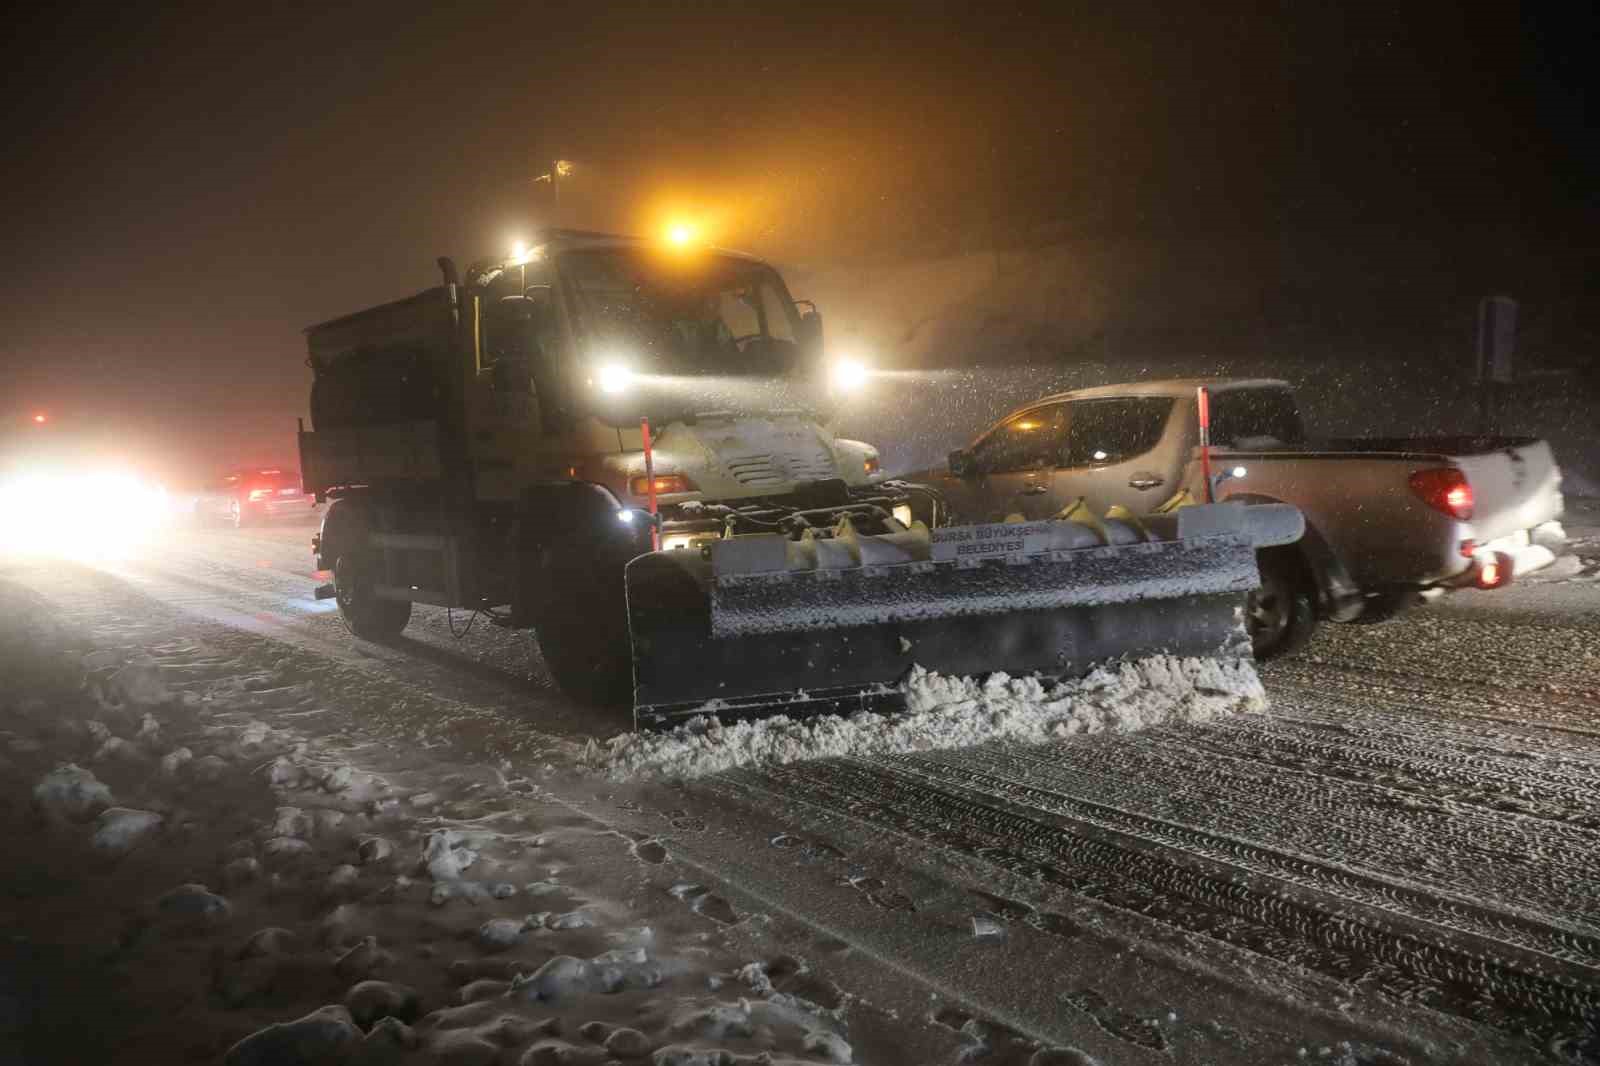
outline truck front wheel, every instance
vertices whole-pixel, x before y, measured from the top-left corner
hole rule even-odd
[[[555,683],[568,696],[581,702],[601,706],[616,706],[630,700],[632,686],[632,656],[626,617],[626,599],[622,566],[607,566],[603,560],[590,558],[561,558],[547,547],[539,553],[533,620],[540,652]]]
[[[367,556],[360,551],[340,555],[335,563],[334,571],[336,599],[341,615],[352,633],[365,639],[384,640],[398,636],[408,623],[413,605],[408,601],[377,598],[373,589],[373,569]]]
[[[1261,661],[1289,654],[1300,649],[1311,639],[1317,624],[1310,579],[1299,557],[1291,551],[1273,549],[1257,553],[1261,585],[1250,593],[1247,604],[1246,627],[1251,639],[1254,658]]]

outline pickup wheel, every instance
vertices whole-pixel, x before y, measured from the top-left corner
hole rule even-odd
[[[629,703],[632,695],[632,656],[626,616],[626,599],[623,567],[594,557],[572,559],[547,547],[538,550],[537,588],[533,595],[533,621],[539,648],[554,681],[566,696],[587,704],[609,707]]]
[[[1262,661],[1293,653],[1303,647],[1314,634],[1317,624],[1310,580],[1300,559],[1295,553],[1269,549],[1258,554],[1261,585],[1248,596],[1246,623],[1255,659]]]
[[[352,633],[361,638],[380,641],[397,637],[409,622],[412,606],[410,601],[381,599],[373,593],[373,568],[369,554],[360,551],[341,555],[335,562],[334,572],[336,599],[341,615]]]

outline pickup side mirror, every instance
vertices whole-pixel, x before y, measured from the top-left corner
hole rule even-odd
[[[949,473],[957,477],[969,477],[977,472],[975,460],[971,453],[960,448],[949,453],[948,460]]]
[[[823,338],[823,326],[822,317],[812,300],[798,300],[795,304],[800,313],[797,340],[801,348],[817,352],[821,350]]]

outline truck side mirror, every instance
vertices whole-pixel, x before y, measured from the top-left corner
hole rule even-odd
[[[976,472],[976,465],[972,454],[960,448],[949,453],[948,464],[950,473],[957,477],[968,477]]]
[[[795,302],[797,308],[800,312],[797,340],[802,348],[820,352],[823,338],[823,328],[822,317],[813,302],[808,300],[800,300]]]

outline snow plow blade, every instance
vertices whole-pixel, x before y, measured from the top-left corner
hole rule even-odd
[[[626,577],[634,665],[636,726],[657,729],[702,712],[729,719],[783,714],[794,717],[897,705],[897,684],[915,663],[944,674],[1037,673],[1050,677],[1076,676],[1108,658],[1166,653],[1181,655],[1249,654],[1243,607],[1247,593],[1259,584],[1255,550],[1299,539],[1304,519],[1292,506],[1223,504],[1183,508],[1167,516],[1098,518],[1077,507],[1047,521],[907,530],[879,536],[857,535],[847,524],[829,537],[742,536],[715,541],[709,553],[653,552],[630,562]]]

